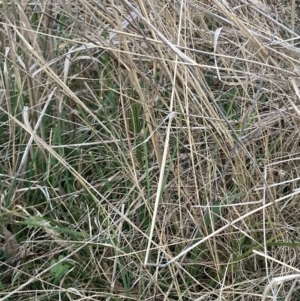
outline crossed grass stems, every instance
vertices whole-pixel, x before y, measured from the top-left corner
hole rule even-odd
[[[167,299],[210,297],[217,293],[229,300],[249,292],[258,291],[275,276],[285,272],[280,268],[291,261],[290,251],[298,247],[296,198],[297,181],[286,184],[290,177],[297,178],[296,134],[298,113],[292,93],[298,93],[294,78],[290,80],[291,94],[284,92],[288,81],[281,77],[295,76],[290,69],[297,61],[297,50],[281,42],[280,54],[273,39],[282,34],[292,34],[290,30],[271,34],[254,27],[251,17],[259,18],[269,26],[263,13],[247,6],[248,18],[241,18],[242,9],[232,15],[215,1],[198,4],[188,3],[189,7],[199,10],[208,23],[206,27],[193,15],[184,15],[188,11],[178,6],[178,22],[174,22],[169,14],[164,18],[156,12],[157,24],[150,19],[151,14],[140,4],[140,10],[126,1],[122,1],[123,6],[97,7],[97,13],[86,1],[82,1],[84,22],[78,22],[70,10],[57,14],[51,6],[37,10],[22,10],[4,2],[5,44],[9,45],[11,51],[2,54],[3,66],[2,74],[5,92],[1,107],[1,123],[5,130],[2,143],[6,156],[1,164],[2,184],[2,224],[10,224],[20,243],[34,241],[32,254],[36,243],[50,251],[44,263],[34,258],[25,268],[38,270],[39,280],[18,275],[11,284],[2,284],[2,299],[15,296],[23,288],[43,289],[45,293],[53,292],[52,299],[60,291],[72,298],[101,291],[103,298],[119,299],[156,297]],[[50,278],[51,267],[70,259],[77,263],[56,284]],[[262,252],[254,258],[253,250],[268,250],[282,260],[270,270]],[[144,266],[162,260],[170,260],[162,269]],[[178,32],[167,32],[166,22],[177,26]],[[199,38],[202,44],[197,53],[191,45]],[[74,284],[87,290],[68,291],[67,287]],[[201,208],[199,222],[193,213],[192,208]],[[274,52],[280,56],[281,66],[273,61]],[[292,286],[288,285],[279,291],[284,296]],[[233,21],[234,34],[225,32]],[[52,28],[44,27],[43,19],[52,24]],[[100,32],[96,29],[100,20],[104,20]],[[242,24],[247,19],[252,32]],[[291,210],[296,215],[291,218],[288,214]],[[187,32],[188,24],[195,31]],[[281,129],[274,134],[275,125]],[[250,44],[240,44],[247,39]],[[250,278],[253,284],[246,286]],[[267,271],[260,275],[259,269]],[[268,165],[271,159],[275,165]],[[223,31],[217,31],[223,25]]]

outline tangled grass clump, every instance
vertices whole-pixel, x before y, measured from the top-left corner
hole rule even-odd
[[[0,248],[5,254],[10,240],[20,250],[12,253],[12,264],[3,260],[0,267],[6,274],[0,278],[0,300],[179,300],[266,300],[271,297],[280,300],[300,300],[298,285],[299,209],[299,91],[299,23],[295,2],[271,1],[216,0],[186,1],[139,0],[101,1],[5,1],[0,2],[1,19],[0,144],[0,192],[2,240]]]

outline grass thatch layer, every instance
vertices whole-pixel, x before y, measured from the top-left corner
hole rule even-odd
[[[203,0],[199,1],[127,0],[113,1],[17,1],[1,1],[0,154],[2,248],[0,252],[0,300],[269,300],[272,296],[278,300],[300,300],[298,279],[300,261],[298,257],[300,217],[299,196],[300,95],[298,77],[300,73],[298,38],[299,22],[295,1],[274,5],[273,1]]]

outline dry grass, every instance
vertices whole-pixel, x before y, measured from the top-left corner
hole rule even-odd
[[[0,291],[0,300],[272,300],[300,300],[299,283],[299,184],[299,152],[300,94],[298,80],[300,73],[298,35],[300,25],[295,1],[278,2],[276,8],[267,1],[220,1],[216,0],[186,1],[137,0],[103,1],[81,0],[27,1],[3,0],[1,4],[1,36],[0,129],[1,220],[3,239]],[[16,259],[6,261],[8,244],[18,249],[8,254]]]

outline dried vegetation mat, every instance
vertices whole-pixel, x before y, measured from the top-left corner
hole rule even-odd
[[[300,300],[299,281],[300,268],[299,247],[300,140],[299,41],[300,24],[297,13],[297,1],[241,0],[171,0],[41,1],[1,0],[0,5],[1,76],[0,85],[0,211],[0,300],[294,300]]]

